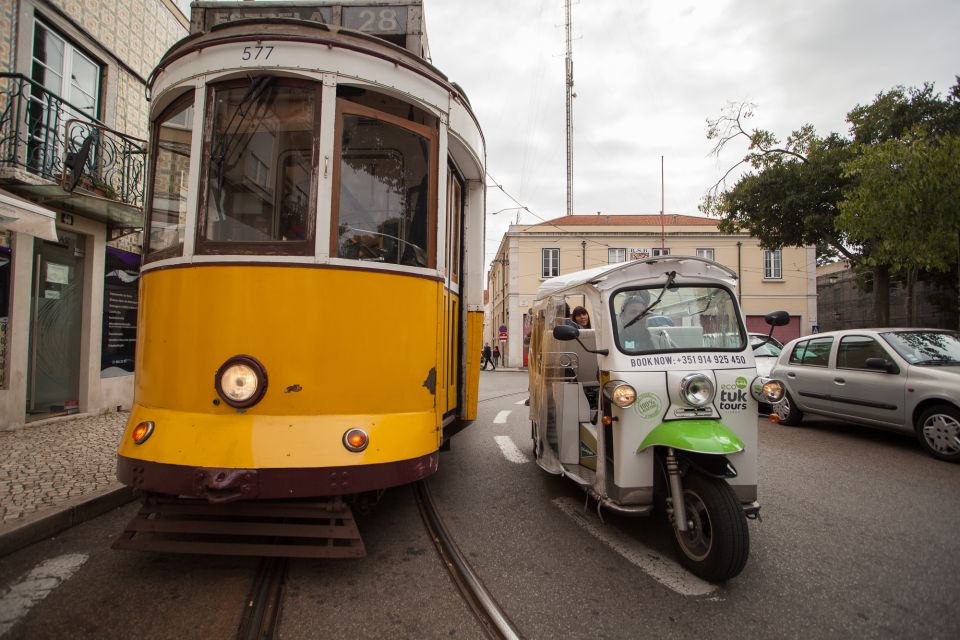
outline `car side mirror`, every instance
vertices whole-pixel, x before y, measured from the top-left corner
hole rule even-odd
[[[899,370],[895,363],[884,358],[873,357],[865,359],[865,364],[867,368],[885,371],[888,373],[898,373]]]

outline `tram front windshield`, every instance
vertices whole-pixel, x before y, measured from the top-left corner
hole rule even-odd
[[[730,291],[721,287],[701,286],[675,286],[668,288],[659,287],[626,289],[616,293],[611,301],[617,345],[620,350],[627,354],[703,350],[721,350],[738,351],[746,348],[746,335],[739,319],[736,304]]]

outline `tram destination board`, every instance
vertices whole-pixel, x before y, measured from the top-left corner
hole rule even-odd
[[[314,1],[290,2],[223,2],[204,0],[194,3],[191,18],[191,33],[207,31],[218,25],[243,20],[286,18],[337,26],[378,36],[422,56],[426,48],[422,18],[422,0],[379,0],[375,2]]]

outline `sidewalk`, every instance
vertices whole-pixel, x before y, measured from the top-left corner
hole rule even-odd
[[[132,499],[132,491],[117,482],[115,475],[116,451],[128,415],[125,411],[105,414],[60,417],[29,424],[12,430],[0,428],[0,557],[49,536]]]

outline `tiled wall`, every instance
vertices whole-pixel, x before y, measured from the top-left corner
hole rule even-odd
[[[147,78],[162,55],[172,44],[187,34],[187,30],[171,13],[170,9],[160,0],[51,0],[54,4],[63,10],[91,36],[143,78]],[[145,139],[148,132],[147,104],[145,100],[143,83],[134,75],[120,67],[108,81],[113,83],[117,97],[114,128],[130,135]]]
[[[0,64],[5,72],[14,68],[15,58],[15,39],[17,20],[16,0],[0,0]]]

